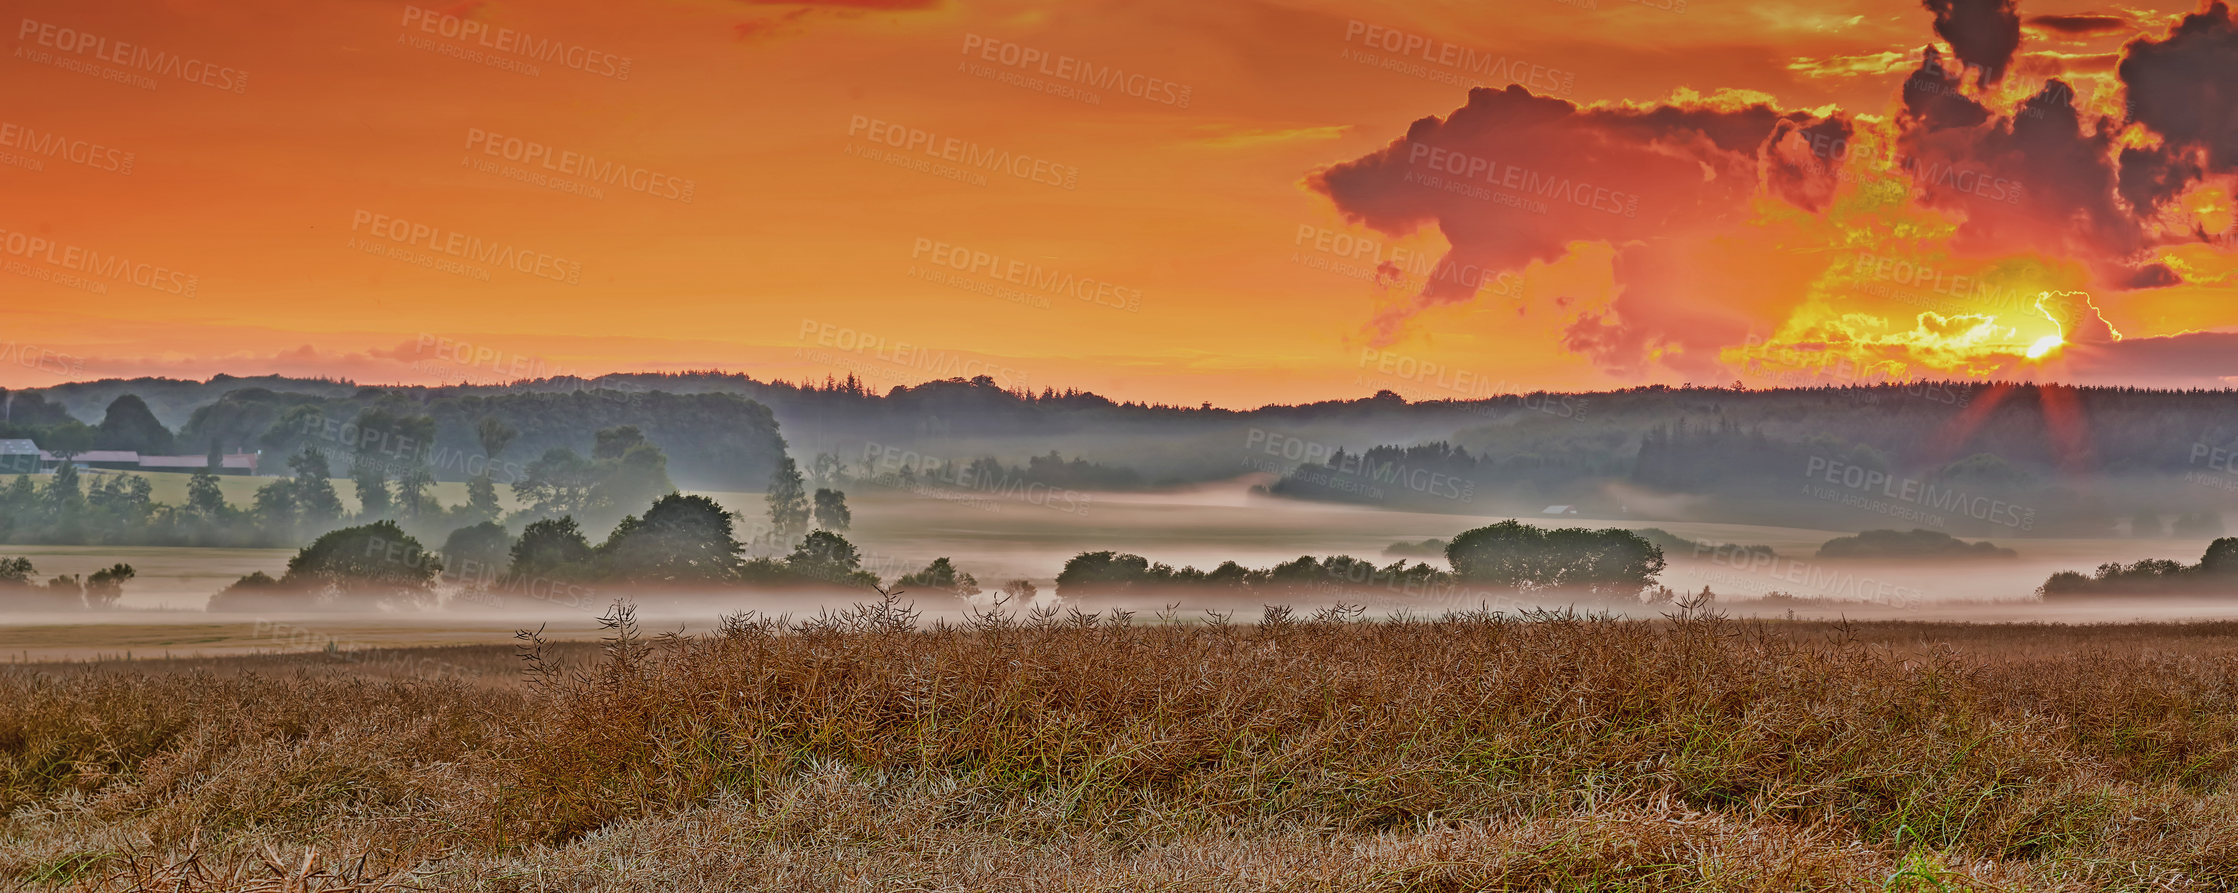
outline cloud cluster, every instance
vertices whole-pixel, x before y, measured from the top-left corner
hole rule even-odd
[[[1617,375],[1656,368],[1701,378],[1731,371],[1722,357],[1756,331],[1850,331],[1858,319],[1838,311],[1819,323],[1799,323],[1805,306],[1823,303],[1825,274],[1862,240],[1902,231],[1915,249],[1973,265],[2020,257],[2075,270],[2076,284],[2105,295],[2181,284],[2157,249],[2206,235],[2172,220],[2168,209],[2196,185],[2238,169],[2238,23],[2220,0],[2159,37],[2133,40],[2117,66],[2128,100],[2127,119],[2086,108],[2067,79],[2050,77],[2029,93],[1995,87],[2014,71],[2024,29],[2013,0],[1927,0],[1934,30],[1951,48],[1926,47],[1887,116],[1789,109],[1758,93],[1682,94],[1666,102],[1580,105],[1514,87],[1471,90],[1466,103],[1443,117],[1423,117],[1381,150],[1313,172],[1306,181],[1350,221],[1397,237],[1433,226],[1451,246],[1442,263],[1477,275],[1439,275],[1410,303],[1387,309],[1370,322],[1369,337],[1384,344],[1404,336],[1410,319],[1427,308],[1476,298],[1459,284],[1571,257],[1580,243],[1607,245],[1614,292],[1561,301],[1567,346]],[[1883,354],[1913,351],[1922,372],[1978,368],[1943,354],[1975,350],[1995,364],[2042,354],[2023,334],[2056,319],[2077,358],[2198,357],[2198,350],[2159,350],[2151,338],[2120,340],[2087,294],[2036,310],[1951,308],[1889,318],[1873,349]],[[2098,35],[2128,24],[2126,14],[2032,17],[2029,32]],[[1866,234],[1853,220],[1860,205],[1910,225]],[[1867,188],[1893,188],[1893,197],[1872,198]]]

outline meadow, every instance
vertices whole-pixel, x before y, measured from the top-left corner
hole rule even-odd
[[[1241,618],[997,613],[932,625],[897,601],[786,621],[735,615],[701,636],[651,636],[624,612],[609,616],[604,641],[20,666],[0,670],[0,879],[41,890],[1497,890],[2228,890],[2238,881],[2238,624],[2031,625],[1743,621],[1685,608],[1658,619],[1480,612],[1375,620],[1338,610]]]

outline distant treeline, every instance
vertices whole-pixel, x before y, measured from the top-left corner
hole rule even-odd
[[[1273,491],[1290,496],[1464,514],[1568,505],[1590,514],[1668,517],[1658,499],[1683,495],[1692,518],[1758,523],[1856,526],[1867,519],[1969,535],[2102,535],[2215,512],[2238,492],[2238,391],[2098,388],[1951,381],[1771,389],[1651,386],[1596,394],[1450,393],[1450,399],[1410,401],[1388,391],[1358,398],[1243,410],[1116,401],[1091,393],[977,376],[875,390],[852,376],[818,382],[765,381],[741,374],[706,372],[542,379],[499,385],[343,389],[337,382],[100,382],[53,387],[34,415],[51,420],[58,399],[89,418],[94,399],[140,390],[159,419],[193,406],[177,437],[183,452],[198,452],[212,436],[232,446],[257,444],[290,407],[306,403],[340,424],[381,400],[438,419],[437,444],[449,454],[470,456],[473,421],[494,412],[522,430],[524,455],[613,424],[636,424],[670,449],[674,475],[687,485],[739,489],[764,478],[777,422],[800,454],[830,453],[853,462],[870,453],[905,449],[958,468],[988,456],[1012,469],[1052,450],[1099,468],[1097,487],[1155,486],[1274,473]],[[727,398],[767,407],[772,421],[764,428]],[[2140,484],[2108,489],[2082,483],[2107,477]],[[274,437],[282,454],[295,446],[284,427]],[[471,473],[444,469],[445,480]]]
[[[210,451],[264,452],[268,466],[309,448],[331,455],[373,454],[427,468],[435,480],[464,481],[488,473],[501,485],[520,480],[530,459],[560,446],[588,453],[596,430],[632,425],[667,449],[671,474],[688,485],[710,489],[751,490],[766,482],[786,448],[768,407],[735,395],[591,390],[470,395],[411,388],[361,388],[346,396],[251,387],[231,390],[198,407],[176,432],[165,428],[141,397],[129,393],[112,399],[99,425],[85,425],[36,393],[5,394],[14,410],[0,426],[0,437],[32,438],[48,451],[133,450],[145,453],[203,455]],[[490,419],[518,432],[509,455],[490,456],[481,446],[477,429]],[[425,427],[408,424],[413,419],[427,419]]]

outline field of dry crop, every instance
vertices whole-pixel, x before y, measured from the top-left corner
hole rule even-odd
[[[623,615],[605,645],[467,647],[101,664],[19,665],[0,670],[0,886],[96,890],[1000,890],[1349,891],[2230,890],[2238,880],[2238,624],[2054,626],[1738,621],[1703,614],[1656,620],[1476,614],[1394,621],[1282,614],[1236,623],[1042,614],[927,626],[891,602],[800,622],[735,617],[707,636],[647,638]]]

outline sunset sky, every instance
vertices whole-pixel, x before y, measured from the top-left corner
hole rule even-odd
[[[423,384],[621,371],[719,369],[787,380],[856,373],[878,387],[984,373],[1007,385],[1087,388],[1118,398],[1235,406],[1361,396],[1386,388],[1417,398],[1741,379],[1755,385],[1956,376],[2219,387],[2238,383],[2231,189],[2238,153],[2238,32],[2227,8],[2168,5],[1551,0],[1492,3],[1223,2],[503,2],[11,1],[0,133],[0,385],[26,388],[97,377],[280,373]]]

